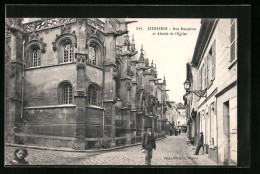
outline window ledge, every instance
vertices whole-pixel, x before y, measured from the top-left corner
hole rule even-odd
[[[76,64],[76,62],[70,62],[66,63],[62,63],[50,65],[41,66],[33,67],[25,68],[25,70],[29,70],[38,69],[51,67],[60,66],[74,64]]]
[[[229,60],[230,64],[228,68],[229,70],[237,63],[237,59],[232,60],[234,61],[230,61]]]
[[[62,104],[58,105],[50,105],[38,106],[34,106],[24,107],[24,109],[44,109],[59,108],[74,107],[76,107],[76,105],[72,104]]]
[[[85,107],[90,108],[97,109],[104,110],[104,108],[99,106],[93,105],[89,105]]]
[[[76,63],[75,61],[70,61],[72,62],[66,62],[58,63],[61,65],[67,64]]]

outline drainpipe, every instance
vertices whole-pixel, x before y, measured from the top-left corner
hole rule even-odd
[[[25,63],[24,58],[24,47],[25,41],[23,41],[22,54],[23,54],[22,57],[22,72],[21,87],[21,108],[20,112],[21,112],[20,118],[21,116],[22,126],[23,124],[22,129],[24,133],[25,126],[25,122],[23,114],[24,106],[24,73],[25,75],[24,71],[25,67],[24,68]]]
[[[24,64],[25,66],[24,57],[24,47],[25,41],[23,41],[23,46],[22,53],[23,51],[22,62],[22,80],[21,84],[22,82],[21,87],[21,118],[24,122],[23,115],[24,101]]]
[[[102,118],[103,119],[102,122],[103,126],[102,124],[103,128],[102,126],[103,131],[102,129],[103,137],[104,137],[105,126],[104,125],[105,121],[104,114],[105,110],[104,105],[104,92],[105,78],[105,59],[104,61],[106,53],[106,51],[105,53],[106,49],[104,49],[103,57],[103,71],[102,86],[102,94],[101,101],[103,109],[103,113]],[[104,48],[105,48],[105,42],[104,44]]]

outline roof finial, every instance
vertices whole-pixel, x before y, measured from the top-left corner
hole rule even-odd
[[[134,34],[132,34],[132,43],[133,45],[135,40],[134,39]]]
[[[142,43],[141,48],[140,52],[141,50],[140,57],[140,61],[144,61],[144,55],[143,50],[144,52],[143,48],[143,44]]]
[[[131,49],[132,52],[135,52],[135,47],[134,38],[134,34],[132,34],[132,38]]]

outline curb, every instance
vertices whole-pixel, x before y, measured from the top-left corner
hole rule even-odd
[[[15,144],[9,143],[5,143],[5,146],[14,147],[21,147],[33,149],[46,150],[58,151],[71,152],[99,152],[115,150],[123,148],[130,147],[134,146],[141,145],[140,141],[139,143],[131,144],[122,146],[118,146],[116,147],[103,149],[91,150],[76,150],[64,148],[55,148],[49,147],[37,146],[27,145]],[[156,139],[156,141],[167,138],[165,137],[160,138]]]
[[[203,156],[199,157],[197,158],[199,159],[194,159],[192,156],[193,153],[190,151],[194,146],[196,148],[196,146],[189,145],[191,146],[188,145],[187,150],[188,155],[191,157],[192,161],[194,161],[197,165],[204,166],[217,166],[218,164],[212,160],[208,158],[205,160],[210,161],[211,164],[205,164],[201,162],[202,158],[207,158]]]

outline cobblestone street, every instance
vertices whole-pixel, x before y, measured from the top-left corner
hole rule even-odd
[[[25,159],[32,165],[145,165],[145,154],[140,151],[142,145],[136,145],[138,146],[133,146],[110,151],[100,152],[90,152],[85,153],[79,152],[67,152],[46,150],[28,149],[29,156]],[[178,136],[168,136],[167,138],[156,141],[157,149],[153,151],[152,165],[197,165],[194,159],[195,157],[191,158],[187,152],[186,138],[186,134],[182,134]],[[10,147],[6,146],[5,153],[5,161],[6,163],[13,158],[13,152],[16,147]]]

